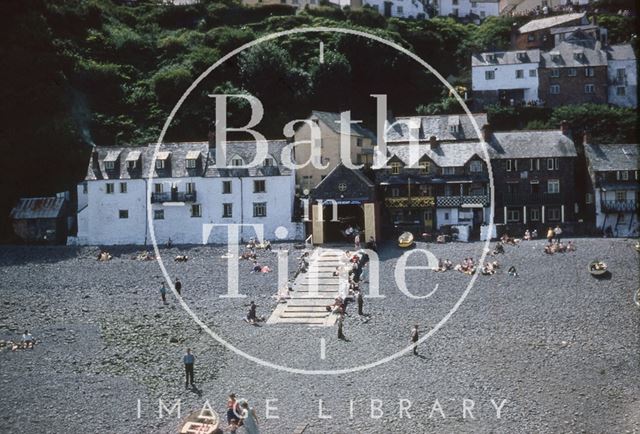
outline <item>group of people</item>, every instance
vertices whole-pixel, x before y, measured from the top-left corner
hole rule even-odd
[[[36,342],[34,338],[29,332],[28,330],[25,330],[20,341],[7,341],[6,346],[10,348],[14,352],[20,349],[33,349]],[[4,342],[2,346],[6,344]]]
[[[167,292],[167,288],[164,281],[162,281],[161,284],[160,289],[159,289],[161,297],[163,304],[167,304],[166,297]],[[182,284],[182,283],[179,278],[176,278],[174,283],[174,287],[178,295],[181,296]]]
[[[217,433],[214,430],[214,434],[219,434],[226,432],[234,433],[243,432],[249,434],[259,434],[259,423],[254,409],[250,406],[246,400],[238,401],[234,392],[228,395],[226,415],[227,426],[224,432],[220,427]],[[241,427],[244,431],[239,431]]]
[[[544,254],[549,254],[571,252],[575,251],[576,249],[575,245],[573,241],[568,241],[565,245],[560,241],[553,241],[544,246]]]
[[[524,235],[523,239],[526,241],[529,241],[537,238],[538,237],[538,233],[536,229],[532,230],[534,231],[529,231],[529,229],[526,229]]]
[[[258,261],[258,257],[256,251],[257,248],[261,248],[267,251],[271,251],[272,249],[270,241],[266,240],[262,243],[257,243],[255,239],[251,238],[246,246],[245,251],[241,254],[240,258],[244,260],[252,260],[252,268],[250,273],[268,273],[272,271],[272,270],[269,266],[260,264]]]
[[[456,264],[453,269],[469,275],[475,273],[476,267],[476,265],[473,258],[469,257],[470,258],[465,258],[460,264]]]

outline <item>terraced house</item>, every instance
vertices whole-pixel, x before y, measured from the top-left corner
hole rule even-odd
[[[480,141],[471,120],[465,115],[444,115],[440,116],[421,116],[393,119],[387,127],[388,168],[376,170],[375,175],[382,207],[382,221],[387,233],[401,232],[405,230],[428,233],[453,226],[464,226],[479,234],[480,226],[489,220],[488,173]],[[486,125],[486,114],[473,115],[478,125]]]
[[[587,194],[586,202],[591,208],[593,215],[592,219],[598,229],[609,236],[638,236],[639,229],[638,216],[640,199],[639,182],[638,144],[596,144],[586,143],[584,146],[591,183],[592,190]]]
[[[95,245],[132,244],[146,244],[151,242],[147,217],[151,216],[157,242],[164,243],[170,241],[183,244],[220,243],[227,241],[227,227],[217,225],[207,232],[205,225],[250,224],[262,224],[266,237],[273,239],[276,228],[283,226],[286,230],[288,239],[300,238],[302,228],[293,222],[294,172],[282,164],[281,155],[287,141],[268,141],[268,156],[257,166],[250,167],[256,153],[256,142],[228,142],[226,150],[226,164],[215,165],[215,150],[206,142],[164,144],[154,158],[155,144],[144,147],[96,147],[92,153],[85,180],[78,185],[78,243]],[[246,239],[257,236],[252,228],[246,227],[240,230],[241,238]],[[150,201],[146,200],[148,189],[151,189]]]

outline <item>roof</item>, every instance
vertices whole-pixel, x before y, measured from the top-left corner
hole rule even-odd
[[[472,66],[483,66],[498,65],[517,64],[540,63],[540,49],[532,49],[530,50],[505,51],[503,52],[490,52],[472,55]]]
[[[359,170],[350,169],[341,162],[329,172],[311,192],[311,196],[314,200],[323,199],[332,199],[340,201],[349,200],[366,201],[374,199],[375,195],[375,184]],[[346,189],[339,187],[343,183]]]
[[[607,57],[610,60],[635,60],[636,58],[633,48],[630,44],[619,44],[617,45],[610,45],[606,47]]]
[[[408,142],[412,139],[422,141],[429,140],[431,136],[435,136],[438,141],[460,141],[477,140],[478,136],[471,120],[466,114],[450,115],[417,116],[407,117],[399,117],[393,120],[394,122],[390,126],[385,124],[386,134],[386,140],[390,145],[394,142]],[[487,123],[487,117],[486,113],[472,114],[476,122],[480,128]],[[456,124],[460,125],[457,132],[452,132],[450,127]]]
[[[65,204],[65,199],[61,197],[37,197],[35,198],[21,198],[11,212],[9,216],[13,219],[49,219],[61,217]]]
[[[164,178],[170,177],[174,178],[199,176],[218,177],[247,176],[268,176],[287,175],[291,174],[291,169],[282,165],[281,158],[282,149],[288,144],[285,140],[270,140],[268,144],[268,154],[277,162],[272,166],[258,166],[249,168],[223,167],[219,168],[215,166],[215,152],[209,152],[209,142],[183,142],[162,144],[156,156],[158,160],[170,158],[164,169],[157,169],[153,166],[153,177]],[[148,178],[152,160],[154,155],[156,144],[152,143],[144,147],[96,147],[89,163],[85,180],[110,179],[135,179]],[[256,141],[229,141],[226,145],[227,166],[231,166],[231,157],[240,156],[247,165],[253,160],[256,154]],[[113,170],[106,170],[104,163],[107,156],[118,154]],[[196,168],[186,168],[186,159],[197,159]],[[141,163],[134,168],[129,167],[125,161],[138,161],[141,157]],[[93,160],[97,154],[97,161]]]
[[[341,117],[340,113],[327,112],[321,111],[312,111],[311,117],[316,118],[324,123],[333,131],[338,134],[340,134],[340,125]],[[359,137],[369,138],[376,142],[376,135],[370,130],[355,123],[351,124],[350,134]]]
[[[520,27],[519,30],[520,33],[527,33],[531,32],[559,26],[565,24],[573,22],[571,21],[581,20],[586,18],[586,11],[581,13],[573,13],[561,15],[545,18],[533,20]]]
[[[586,67],[585,66],[607,66],[607,55],[605,51],[601,49],[599,42],[591,40],[592,41],[582,41],[582,43],[574,43],[565,41],[560,43],[551,51],[542,53],[543,62],[543,66],[547,68]],[[575,56],[579,53],[579,57]]]
[[[566,33],[571,33],[580,30],[584,31],[589,30],[595,30],[599,28],[599,26],[594,24],[589,24],[585,25],[576,25],[572,26],[556,27],[549,30],[552,35]]]
[[[473,156],[483,157],[483,145],[477,141],[474,142],[440,143],[433,149],[427,144],[411,145],[407,144],[401,145],[391,145],[386,148],[389,155],[388,161],[396,158],[400,159],[405,166],[414,167],[418,167],[418,163],[426,156],[439,167],[460,167],[465,165]]]
[[[576,157],[577,153],[573,141],[559,130],[531,130],[524,131],[494,132],[489,143],[489,152],[492,159],[529,158],[572,157]]]
[[[610,144],[604,145],[586,144],[584,145],[586,157],[592,170],[597,171],[635,170],[639,168],[638,158],[639,150],[638,144]]]

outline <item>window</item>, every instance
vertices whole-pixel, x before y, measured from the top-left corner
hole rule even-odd
[[[554,166],[555,170],[559,170],[559,158],[554,158]]]
[[[396,175],[400,173],[401,164],[398,162],[395,162],[391,163],[391,173],[395,175]]]
[[[254,193],[264,193],[266,190],[266,184],[265,180],[254,180]]]
[[[585,203],[588,204],[592,204],[593,202],[593,194],[591,193],[587,193],[585,199]]]
[[[87,194],[88,192],[88,186],[87,182],[83,182],[82,185],[82,190],[83,194]]]
[[[471,3],[471,7],[474,8],[478,7],[477,6],[477,2],[473,1]]]
[[[560,69],[558,68],[554,68],[550,70],[550,77],[555,78],[559,78],[560,76]]]
[[[225,218],[231,218],[233,213],[232,210],[233,208],[232,203],[224,203],[223,206],[223,213],[222,217]]]
[[[426,174],[430,173],[430,162],[428,161],[424,161],[420,162],[420,173],[422,174]]]
[[[626,88],[623,86],[620,86],[616,87],[616,95],[619,96],[625,96],[626,94]]]
[[[157,193],[162,193],[163,191],[163,184],[159,183],[155,183],[154,186],[154,192]]]
[[[486,14],[485,11],[480,11],[480,17],[483,18],[487,15]]]
[[[485,80],[491,80],[495,79],[495,71],[491,70],[487,70],[489,71],[485,71]]]
[[[400,189],[398,188],[392,188],[391,191],[391,196],[394,197],[399,197],[400,195]]]
[[[269,167],[274,166],[274,160],[272,158],[268,157],[263,161],[263,166],[265,167]]]
[[[548,217],[549,221],[560,221],[561,217],[561,213],[559,208],[549,208],[548,211]]]
[[[127,193],[127,183],[125,182],[121,182],[120,185],[120,193]]]
[[[529,71],[529,77],[536,77],[537,75],[537,71],[536,69],[532,69],[530,70]]]
[[[530,33],[529,35],[528,33],[527,40],[528,42],[532,42],[536,40],[536,37],[534,33]]]
[[[129,216],[128,211],[129,210],[119,210],[119,218],[122,219],[128,219]]]
[[[164,220],[164,210],[154,210],[154,212],[153,216],[154,220]]]
[[[363,143],[363,139],[361,138],[357,138],[356,141],[356,146],[358,147],[362,147]]]
[[[399,14],[403,14],[403,7],[401,6],[397,6],[397,13]]]
[[[619,202],[622,202],[626,200],[626,191],[615,191],[615,200]]]
[[[539,221],[540,219],[540,209],[536,208],[531,208],[530,211],[530,220],[533,221]]]
[[[554,170],[554,163],[553,158],[548,158],[547,161],[547,170]]]
[[[516,79],[523,79],[524,77],[524,70],[520,69],[515,71],[516,73]]]
[[[187,182],[189,183],[186,183],[186,193],[191,194],[195,193],[196,189],[196,187],[195,183],[191,182]]]
[[[530,171],[539,170],[540,170],[540,159],[536,159],[532,158],[531,160],[530,158]]]
[[[196,166],[196,159],[187,159],[186,162],[186,168],[191,169],[195,168]]]
[[[619,180],[625,180],[625,181],[629,179],[629,175],[628,171],[617,171],[616,174],[616,179]]]
[[[345,192],[347,189],[348,188],[347,183],[343,182],[342,182],[338,184],[338,190],[341,192]]]
[[[164,169],[165,167],[165,161],[163,160],[156,160],[156,169]]]
[[[114,184],[112,183],[107,183],[106,186],[106,193],[109,194],[113,194],[114,192]]]
[[[261,202],[257,203],[253,203],[253,216],[256,217],[266,217],[267,215],[267,206],[266,202]]]
[[[568,76],[571,77],[576,77],[577,75],[577,69],[575,68],[570,68],[568,71]]]
[[[453,124],[449,126],[449,131],[453,134],[455,134],[459,132],[459,125],[457,124]]]
[[[243,165],[243,160],[240,158],[233,158],[232,161],[232,166],[238,167]]]
[[[231,194],[232,192],[232,186],[231,181],[223,181],[222,186],[222,193],[225,194]]]
[[[584,93],[587,94],[593,94],[595,91],[595,85],[593,84],[586,84],[584,87]]]
[[[520,210],[513,209],[509,209],[508,211],[507,209],[507,222],[518,222],[520,219]]]
[[[595,74],[594,68],[590,67],[586,67],[588,68],[585,68],[585,76],[588,77],[593,77]]]
[[[129,171],[135,169],[137,165],[137,161],[128,161],[127,163]]]
[[[115,162],[113,161],[105,161],[104,165],[106,170],[113,170],[115,167]]]
[[[618,68],[620,69],[616,69],[616,78],[619,82],[623,82],[625,80],[626,76],[626,70],[623,68]]]
[[[506,167],[506,171],[512,171],[512,161],[509,159],[505,161]]]
[[[560,184],[559,180],[548,180],[547,183],[547,192],[552,194],[561,192],[560,191]]]
[[[446,175],[454,175],[455,173],[455,167],[443,167],[443,174]]]
[[[551,85],[549,89],[549,93],[552,94],[556,95],[560,93],[560,85],[554,84],[555,85]]]
[[[192,204],[191,207],[191,217],[193,218],[202,217],[202,212],[201,205],[199,204]]]
[[[482,172],[482,163],[479,161],[472,161],[469,166],[470,172],[476,172],[474,173],[481,172]]]

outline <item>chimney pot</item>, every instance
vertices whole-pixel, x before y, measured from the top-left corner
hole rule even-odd
[[[490,124],[486,124],[482,126],[482,138],[484,142],[488,143],[490,140],[490,139],[492,132],[492,128]]]

